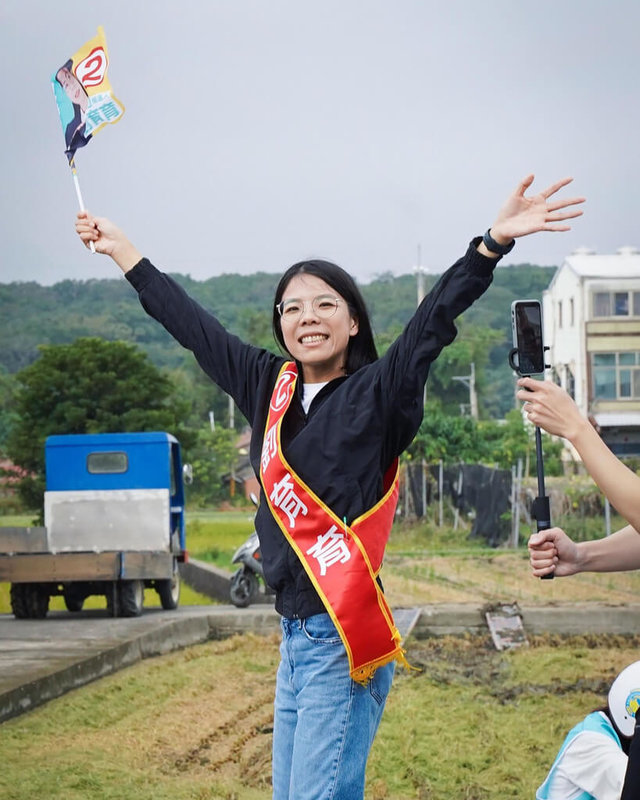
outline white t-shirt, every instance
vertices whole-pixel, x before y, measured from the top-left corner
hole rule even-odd
[[[323,382],[321,383],[304,383],[303,388],[302,403],[305,414],[307,414],[312,401],[319,392],[328,382]]]
[[[570,743],[556,766],[548,796],[549,800],[574,800],[579,797],[586,791],[597,800],[620,800],[627,767],[627,756],[610,737],[593,731],[582,731]]]

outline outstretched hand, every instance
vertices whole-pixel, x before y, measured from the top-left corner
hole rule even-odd
[[[559,181],[535,195],[527,197],[525,193],[533,183],[533,173],[525,178],[508,198],[490,229],[492,237],[501,243],[540,231],[558,232],[570,230],[570,226],[563,221],[581,216],[583,210],[570,208],[585,202],[585,198],[577,197],[566,199],[549,199],[561,189],[572,182],[573,178],[566,178]]]
[[[111,256],[125,273],[141,260],[142,256],[136,248],[129,241],[122,231],[109,220],[102,217],[93,217],[87,210],[78,212],[75,227],[79,237],[88,249],[93,244],[96,252]]]

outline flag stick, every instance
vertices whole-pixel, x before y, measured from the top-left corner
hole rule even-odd
[[[72,171],[75,189],[79,205],[81,211],[86,211],[84,204],[81,192],[74,161],[73,160],[70,164]],[[95,246],[93,241],[90,241],[90,248],[91,252],[95,254]]]

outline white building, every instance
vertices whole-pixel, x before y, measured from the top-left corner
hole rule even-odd
[[[583,414],[593,416],[600,427],[602,436],[613,451],[620,455],[640,455],[640,250],[625,246],[612,255],[600,255],[587,249],[579,249],[566,258],[543,294],[543,318],[545,342],[550,348],[546,358],[552,369],[551,376],[572,395]]]

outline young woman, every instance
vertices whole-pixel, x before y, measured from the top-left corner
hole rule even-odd
[[[534,179],[530,175],[516,188],[484,237],[474,238],[464,256],[440,278],[395,344],[378,360],[365,304],[353,280],[342,268],[322,260],[303,261],[289,268],[278,284],[273,307],[273,329],[286,358],[241,342],[148,261],[110,221],[81,212],[75,226],[84,244],[112,257],[138,292],[143,308],[194,354],[204,371],[232,398],[252,426],[250,457],[263,489],[255,524],[260,537],[266,580],[276,593],[276,609],[282,616],[281,662],[277,673],[273,746],[273,798],[352,800],[363,797],[366,762],[390,686],[396,660],[403,661],[403,649],[378,577],[397,499],[397,458],[416,435],[423,413],[423,389],[431,363],[456,334],[454,320],[488,288],[497,259],[512,248],[515,238],[539,231],[569,230],[564,221],[583,213],[573,207],[584,199],[556,200],[553,195],[572,180],[566,178],[531,198],[524,195]]]

